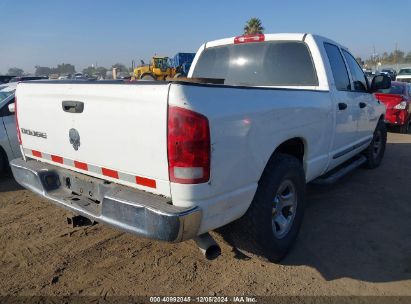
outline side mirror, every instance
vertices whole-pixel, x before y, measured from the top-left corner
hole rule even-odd
[[[381,74],[376,76],[372,79],[370,91],[373,93],[381,89],[387,89],[391,87],[391,78],[384,74]]]
[[[10,113],[15,113],[15,103],[12,103],[8,105],[8,110],[9,108]]]

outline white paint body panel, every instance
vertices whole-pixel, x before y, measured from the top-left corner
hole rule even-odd
[[[211,143],[212,147],[211,164],[211,179],[209,184],[191,185],[171,184],[171,192],[174,204],[184,206],[199,205],[215,198],[220,198],[213,208],[218,211],[206,210],[203,216],[205,224],[209,224],[217,218],[224,220],[228,213],[238,218],[246,211],[256,190],[258,181],[267,162],[276,147],[289,138],[303,138],[306,144],[307,153],[304,166],[306,170],[307,180],[311,180],[325,172],[328,161],[329,145],[332,133],[327,129],[333,124],[332,105],[328,92],[295,90],[275,90],[230,88],[205,86],[172,85],[170,91],[169,101],[171,105],[186,107],[207,116],[210,122]],[[236,198],[233,206],[227,201],[231,201],[231,195]],[[242,193],[237,198],[236,193]]]
[[[143,85],[109,84],[96,84],[90,83],[72,84],[20,83],[16,93],[17,98],[19,126],[26,129],[47,133],[47,139],[22,134],[23,148],[32,149],[93,165],[153,179],[160,185],[164,182],[165,186],[149,190],[153,192],[169,196],[168,177],[167,143],[166,139],[167,113],[167,97],[169,85],[165,84]],[[84,102],[84,113],[67,113],[62,110],[62,101],[79,101]],[[73,127],[80,133],[80,146],[77,152],[69,142],[69,131]],[[134,184],[134,188],[147,189],[145,187]]]
[[[299,34],[274,34],[265,36],[265,41],[276,40],[304,40],[311,53],[318,79],[318,86],[304,87],[237,87],[220,85],[172,84],[136,84],[130,85],[110,84],[21,84],[17,90],[20,127],[48,132],[48,140],[23,135],[23,148],[34,149],[154,179],[162,185],[160,190],[142,189],[171,197],[175,206],[199,206],[203,212],[199,234],[224,225],[242,216],[251,203],[263,171],[271,155],[280,144],[292,138],[300,138],[304,143],[304,154],[303,165],[308,183],[367,147],[379,118],[385,113],[385,107],[377,102],[371,94],[361,95],[356,93],[336,91],[330,66],[323,45],[325,41],[339,45],[332,41],[318,36]],[[195,185],[170,183],[168,175],[167,150],[167,106],[183,107],[205,115],[209,120],[211,140],[211,176],[209,182]],[[61,108],[61,100],[77,100],[85,102],[84,115],[64,113]],[[206,48],[233,43],[234,37],[206,43],[199,48],[188,75],[191,76],[201,54]],[[78,128],[83,143],[78,152],[74,151],[68,140],[69,128]],[[340,113],[336,107],[339,100],[350,104],[348,112]],[[335,159],[335,155],[361,142],[364,144]],[[357,109],[359,101],[367,102],[366,110]]]

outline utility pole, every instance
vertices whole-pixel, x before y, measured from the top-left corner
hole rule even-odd
[[[377,56],[376,52],[375,45],[373,45],[373,49],[372,60],[374,64],[375,69],[375,73],[377,70]]]
[[[394,63],[396,71],[398,71],[398,64],[397,60],[398,50],[398,44],[396,41],[395,45],[394,58]]]

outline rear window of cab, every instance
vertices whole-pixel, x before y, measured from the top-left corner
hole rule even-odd
[[[217,78],[225,79],[225,85],[254,86],[318,86],[318,81],[311,55],[307,46],[304,42],[296,41],[271,41],[267,42],[237,44],[206,48],[201,54],[193,71],[192,77]]]

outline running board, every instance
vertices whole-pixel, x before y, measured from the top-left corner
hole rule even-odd
[[[312,183],[322,185],[327,185],[335,183],[335,182],[355,169],[364,164],[367,160],[365,156],[361,155],[359,158],[351,162],[347,165],[342,167],[338,170],[334,172],[335,171],[331,171],[331,172],[320,177],[314,180]]]

